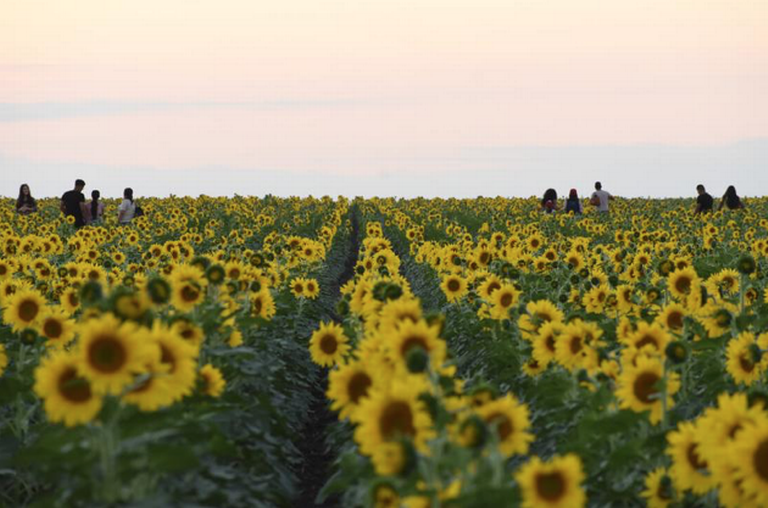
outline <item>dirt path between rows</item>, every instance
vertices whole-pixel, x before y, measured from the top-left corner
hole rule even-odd
[[[296,508],[317,507],[329,508],[339,506],[338,496],[333,496],[321,503],[315,503],[318,494],[333,473],[332,467],[337,453],[326,444],[327,429],[337,421],[337,415],[329,409],[325,393],[327,386],[327,369],[321,369],[320,382],[315,385],[311,407],[310,423],[304,431],[300,449],[304,458],[302,470],[299,475],[302,491],[296,503]],[[336,297],[336,302],[341,297],[340,288],[353,277],[360,247],[358,210],[354,206],[350,208],[351,229],[348,251],[344,261],[344,269],[331,291]],[[338,322],[342,321],[334,310],[329,317]]]

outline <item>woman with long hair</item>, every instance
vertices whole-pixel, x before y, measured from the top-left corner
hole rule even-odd
[[[543,197],[541,201],[541,210],[546,213],[552,213],[558,209],[558,205],[557,203],[558,197],[557,193],[555,189],[550,188],[546,190]]]
[[[576,189],[571,189],[566,204],[565,209],[565,213],[572,212],[577,215],[582,213],[582,206]]]
[[[104,213],[104,203],[100,201],[100,192],[97,190],[93,190],[91,194],[92,200],[84,208],[84,218],[86,224],[91,224],[99,222],[102,218]]]
[[[16,204],[16,210],[18,214],[26,215],[37,212],[36,200],[32,197],[30,189],[27,184],[22,184],[19,189],[19,193]]]
[[[720,202],[719,210],[722,210],[725,205],[729,210],[742,209],[745,207],[744,204],[738,195],[734,186],[732,185],[727,188],[727,189]]]

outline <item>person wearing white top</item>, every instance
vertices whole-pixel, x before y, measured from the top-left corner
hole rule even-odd
[[[595,182],[595,190],[591,197],[590,203],[597,208],[598,211],[603,212],[609,212],[609,201],[615,199],[612,195],[606,191],[602,190],[601,182]]]
[[[133,200],[133,190],[127,187],[124,191],[124,198],[118,208],[118,222],[121,224],[129,224],[134,217],[136,206]]]

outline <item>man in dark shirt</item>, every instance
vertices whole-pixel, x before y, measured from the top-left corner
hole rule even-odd
[[[85,202],[85,198],[82,192],[85,186],[85,182],[80,179],[76,180],[74,190],[67,191],[62,197],[60,207],[61,211],[67,216],[73,216],[75,220],[74,226],[78,228],[85,225],[81,204]]]
[[[702,184],[698,184],[697,189],[698,195],[696,208],[694,213],[698,215],[702,213],[708,213],[712,211],[714,202],[713,198],[710,194],[706,192],[705,188]]]

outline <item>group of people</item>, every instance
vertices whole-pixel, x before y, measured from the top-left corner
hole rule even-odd
[[[615,198],[602,188],[601,182],[595,182],[595,190],[590,197],[589,204],[593,206],[600,212],[609,212],[609,202]],[[696,215],[713,211],[714,207],[714,198],[708,193],[703,184],[698,184],[697,189],[698,195],[694,212]],[[727,189],[720,202],[718,210],[722,210],[724,207],[730,210],[743,209],[745,206],[743,201],[737,194],[735,187],[731,185]],[[553,213],[560,210],[557,192],[551,188],[546,190],[541,201],[541,210],[545,213]],[[571,189],[568,197],[565,202],[565,213],[572,212],[577,215],[583,213],[582,203],[575,188]]]
[[[105,205],[100,199],[100,192],[94,189],[91,193],[91,200],[87,203],[83,191],[86,183],[80,179],[76,179],[74,189],[68,191],[63,194],[60,201],[60,210],[67,217],[73,217],[75,227],[79,228],[86,225],[99,224],[103,219],[105,211]],[[134,201],[132,188],[126,188],[123,193],[123,199],[118,208],[118,224],[129,224],[134,217],[144,214],[139,205]],[[38,211],[36,200],[32,196],[28,184],[21,184],[16,205],[17,214],[27,215]]]
[[[609,212],[609,204],[614,198],[610,193],[602,189],[601,181],[594,184],[595,190],[591,195],[589,203],[601,212]],[[560,210],[558,202],[558,195],[555,189],[550,188],[545,192],[541,202],[541,208],[544,213],[553,213]],[[565,202],[565,213],[572,212],[575,214],[582,214],[583,210],[582,203],[576,189],[571,189],[568,197]]]

